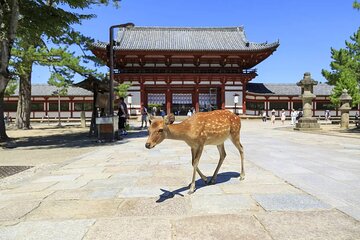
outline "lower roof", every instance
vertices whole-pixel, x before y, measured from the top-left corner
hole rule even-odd
[[[31,96],[51,96],[55,94],[53,94],[57,89],[57,87],[45,84],[33,84],[31,87]],[[70,86],[68,89],[67,97],[68,96],[91,96],[94,94],[93,93],[83,88]],[[17,88],[12,96],[18,96],[19,94],[18,88]]]
[[[299,96],[301,93],[301,88],[294,83],[295,84],[289,84],[283,83],[285,84],[263,83],[247,83],[247,84],[246,88],[248,93],[251,93],[256,95],[283,96]],[[334,87],[327,84],[323,84],[321,83],[319,84],[314,86],[314,94],[320,96],[329,96],[331,93],[333,88]]]

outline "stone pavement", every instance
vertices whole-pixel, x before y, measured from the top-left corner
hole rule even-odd
[[[356,139],[295,132],[255,121],[244,121],[241,139],[245,149],[246,168],[246,180],[239,182],[240,157],[236,149],[230,142],[226,142],[227,155],[215,185],[204,185],[199,177],[196,183],[197,191],[191,195],[187,194],[187,186],[191,181],[190,148],[180,141],[167,140],[152,150],[145,149],[146,133],[132,133],[124,140],[115,144],[102,146],[93,151],[37,172],[22,181],[9,184],[0,191],[0,239],[185,239],[360,239],[360,224],[355,213],[360,205],[359,200],[360,142]],[[199,167],[208,176],[212,175],[219,157],[216,147],[206,146]]]

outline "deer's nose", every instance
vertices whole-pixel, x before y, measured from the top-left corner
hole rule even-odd
[[[146,143],[145,146],[146,148],[150,149],[150,143]]]

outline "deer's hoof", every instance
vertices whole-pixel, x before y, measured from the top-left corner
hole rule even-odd
[[[241,181],[245,179],[245,176],[240,176],[239,180]]]
[[[207,178],[204,178],[203,180],[205,184],[208,184],[209,182]]]
[[[212,178],[211,177],[210,181],[208,181],[209,186],[210,185],[212,185],[216,184],[216,179]]]
[[[196,191],[192,190],[189,190],[188,193],[190,195],[194,193]]]

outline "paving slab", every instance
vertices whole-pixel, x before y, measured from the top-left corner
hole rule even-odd
[[[115,200],[68,200],[50,201],[46,201],[42,202],[38,208],[27,215],[26,219],[30,220],[69,219],[81,219],[103,217],[111,217],[115,215],[120,204],[123,200],[117,199]]]
[[[24,183],[23,185],[19,185],[19,186],[11,190],[12,193],[25,193],[25,192],[29,193],[40,192],[45,190],[51,186],[52,186],[58,183],[56,182],[43,182],[39,183]]]
[[[248,183],[244,182],[244,184],[226,184],[220,185],[220,187],[224,193],[235,194],[262,194],[281,193],[303,193],[303,191],[290,185],[285,183],[265,184],[260,184]]]
[[[331,206],[309,195],[305,194],[289,194],[279,193],[277,194],[254,194],[253,196],[256,201],[267,211],[299,211],[316,210],[320,210],[331,209]]]
[[[169,220],[165,219],[153,218],[129,218],[123,217],[121,218],[114,218],[97,220],[93,227],[92,226],[83,239],[86,240],[116,240],[120,239],[125,240],[135,240],[133,239],[152,240],[157,239],[168,240],[172,239],[171,225]]]
[[[81,179],[82,180],[78,179],[80,180],[68,181],[64,181],[58,182],[55,184],[49,187],[47,190],[52,190],[56,191],[57,190],[74,189],[78,189],[88,184],[89,182],[89,180],[85,180]]]
[[[245,215],[215,215],[191,217],[175,220],[173,222],[173,240],[186,240],[190,239],[195,240],[202,240],[206,239],[211,240],[215,239],[250,240],[256,239],[267,240],[273,240],[256,218],[250,215],[243,214]]]
[[[142,187],[144,186],[138,187],[126,187],[119,193],[118,197],[121,198],[128,198],[147,197],[157,197],[163,194],[162,188],[163,189],[168,189],[168,187],[159,185],[160,186],[148,186]]]
[[[190,214],[191,207],[190,200],[188,196],[183,196],[176,195],[174,196],[169,196],[169,198],[137,198],[125,200],[121,205],[117,213],[117,216],[145,216],[149,217],[154,216],[182,216]]]
[[[0,221],[7,221],[19,219],[30,213],[30,212],[39,207],[40,203],[40,201],[26,201],[22,202],[11,202],[4,206],[0,209]]]
[[[22,222],[14,226],[0,227],[0,240],[24,240],[22,239],[31,240],[45,240],[49,239],[54,240],[81,240],[90,227],[96,220],[67,220],[65,221],[42,221]]]
[[[360,239],[360,223],[352,218],[336,210],[330,211],[297,212],[284,212],[262,213],[255,214],[257,218],[274,239],[279,240],[305,240],[309,239],[314,240],[351,240]]]
[[[45,191],[35,192],[15,192],[10,191],[6,193],[0,194],[0,204],[1,202],[5,202],[22,201],[40,201],[54,193],[54,191],[48,190],[43,190]]]
[[[240,211],[248,210],[255,211],[259,211],[260,209],[255,201],[251,199],[251,197],[247,195],[236,194],[220,195],[195,195],[191,196],[192,213],[196,215],[201,214],[215,214],[213,213],[224,214],[237,213]]]
[[[47,201],[64,200],[80,200],[80,199],[84,200],[88,200],[90,198],[88,197],[92,192],[92,190],[74,189],[65,189],[63,190],[58,190],[54,192],[46,198]]]

